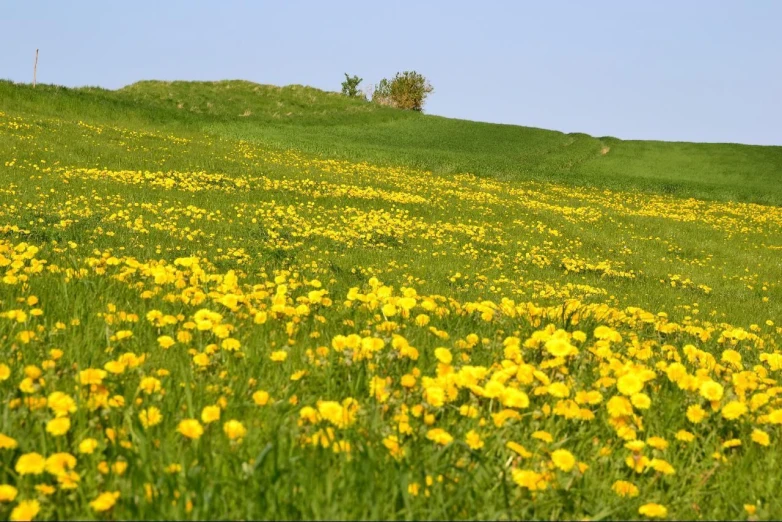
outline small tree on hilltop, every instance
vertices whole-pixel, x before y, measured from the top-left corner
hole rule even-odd
[[[389,81],[384,79],[376,86],[373,95],[373,101],[386,105],[391,105],[398,108],[407,110],[422,111],[425,101],[429,94],[433,92],[433,88],[427,79],[422,75],[415,71],[406,71],[401,73],[397,73],[393,79]]]
[[[349,97],[360,97],[362,93],[358,90],[358,85],[364,80],[355,75],[351,77],[346,73],[344,73],[345,77],[345,81],[341,83],[342,89],[342,94]]]

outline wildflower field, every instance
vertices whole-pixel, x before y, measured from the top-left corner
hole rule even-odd
[[[223,132],[210,132],[126,112],[81,119],[46,105],[46,90],[31,103],[0,102],[0,517],[13,519],[132,518],[614,519],[618,518],[765,519],[782,517],[782,345],[782,207],[721,198],[703,199],[536,179],[506,180],[331,156]]]

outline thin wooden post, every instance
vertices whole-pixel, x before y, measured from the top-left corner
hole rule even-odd
[[[32,85],[34,89],[36,85],[36,83],[37,65],[38,59],[38,55],[39,51],[40,50],[36,49],[34,68],[33,82]]]

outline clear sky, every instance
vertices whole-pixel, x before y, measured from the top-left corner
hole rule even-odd
[[[733,142],[782,145],[782,0],[594,1],[451,0],[433,1],[341,1],[337,0],[213,1],[135,0],[131,2],[0,0],[0,78],[30,83],[35,48],[41,48],[37,81],[71,86],[96,85],[113,89],[142,79],[187,80],[245,79],[267,84],[302,84],[338,91],[345,71],[373,83],[400,70],[415,69],[429,77],[435,89],[425,109],[430,114],[635,139]]]

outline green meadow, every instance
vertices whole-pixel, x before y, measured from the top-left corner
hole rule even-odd
[[[637,141],[459,120],[392,109],[303,86],[276,87],[245,82],[144,82],[114,90],[0,83],[0,393],[0,516],[9,518],[278,519],[627,519],[773,519],[782,516],[778,475],[782,429],[782,147]]]

